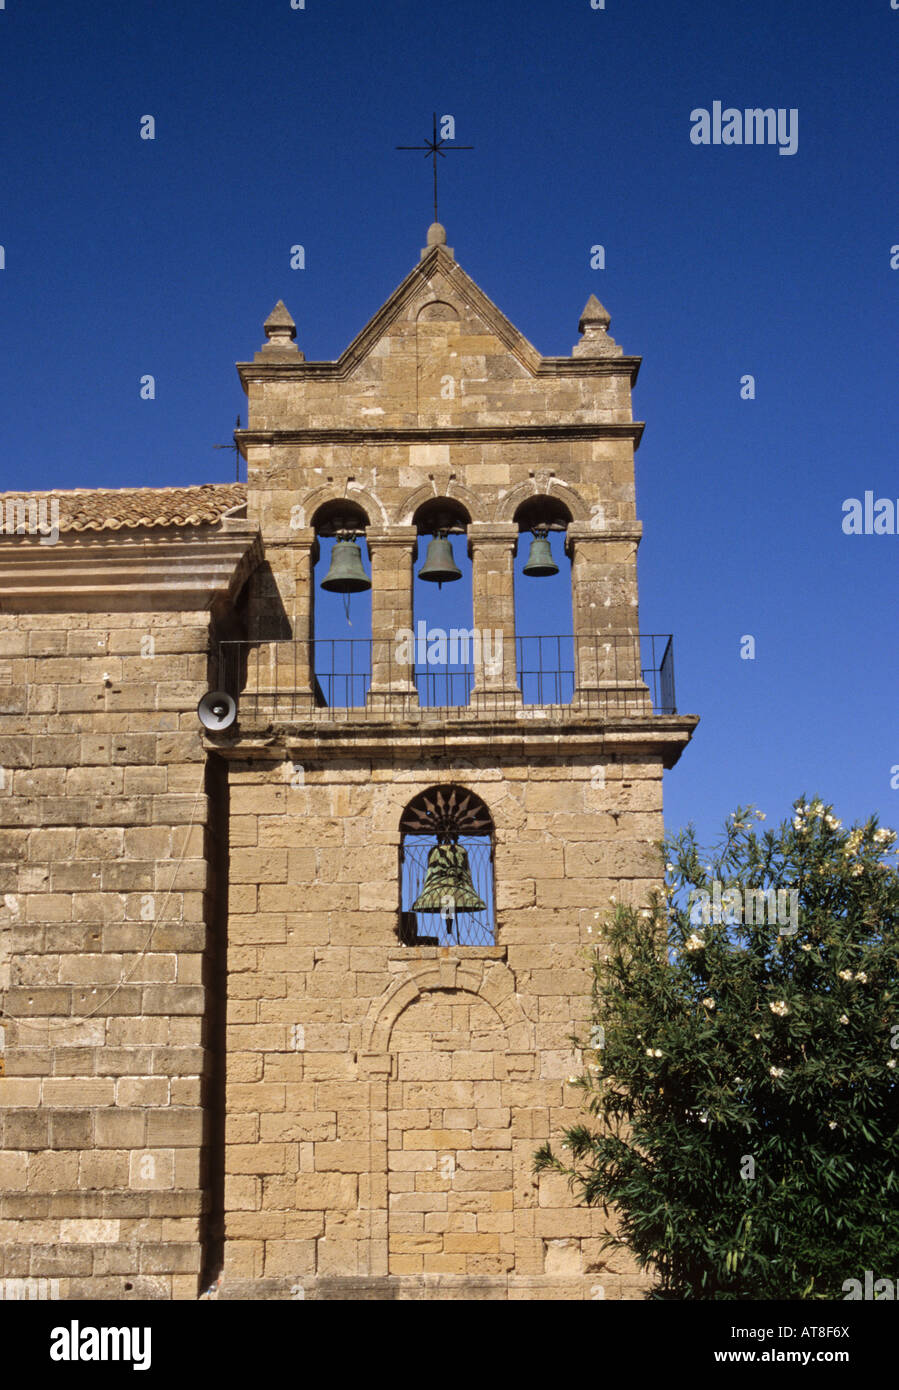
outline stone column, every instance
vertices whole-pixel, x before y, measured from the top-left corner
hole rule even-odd
[[[516,658],[513,561],[519,536],[518,526],[513,523],[473,523],[468,528],[469,550],[472,560],[473,622],[476,635],[472,703],[499,707],[519,705],[522,699],[517,679]]]
[[[599,530],[583,524],[572,524],[568,529],[568,551],[572,560],[572,594],[575,658],[575,689],[572,703],[610,714],[644,714],[652,711],[649,691],[641,677],[640,645],[637,600],[636,553],[642,531],[640,522],[606,522]]]
[[[371,557],[372,581],[372,671],[368,702],[388,709],[419,704],[414,679],[413,606],[413,555],[418,533],[413,525],[389,529],[369,528],[366,535]]]
[[[255,696],[264,708],[286,717],[296,711],[307,710],[314,705],[314,679],[312,667],[312,650],[314,599],[313,571],[319,545],[313,528],[302,528],[293,532],[290,539],[266,546],[265,560],[251,599],[249,615],[249,638],[260,644],[249,651],[245,701],[250,704]]]

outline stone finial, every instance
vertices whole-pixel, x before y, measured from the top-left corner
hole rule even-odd
[[[263,324],[267,340],[260,352],[267,357],[275,355],[304,360],[304,356],[295,343],[296,333],[296,324],[283,302],[279,300]]]
[[[608,312],[595,295],[591,293],[579,320],[578,329],[579,333],[584,334],[588,328],[596,328],[601,327],[607,329],[610,323],[610,316]]]
[[[430,226],[427,233],[427,246],[421,252],[421,257],[423,258],[430,253],[435,246],[442,246],[450,258],[454,258],[453,249],[446,246],[446,231],[443,225],[437,222],[433,222]]]
[[[582,336],[580,341],[572,350],[572,356],[585,357],[599,357],[622,356],[622,349],[607,332],[610,321],[609,313],[595,295],[591,293],[579,320],[578,329]]]

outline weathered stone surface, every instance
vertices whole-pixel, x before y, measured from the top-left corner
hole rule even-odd
[[[602,1215],[576,1206],[566,1183],[532,1174],[533,1151],[578,1115],[566,1078],[580,1065],[569,1034],[589,1016],[589,972],[581,950],[595,940],[609,897],[638,902],[658,878],[662,769],[675,761],[695,722],[651,715],[634,646],[602,647],[605,636],[638,633],[632,387],[638,365],[607,336],[608,314],[591,296],[572,358],[542,358],[462,271],[436,231],[419,264],[337,364],[307,363],[295,345],[295,324],[280,301],[265,325],[267,345],[239,370],[249,398],[246,487],[78,494],[57,546],[0,531],[0,984],[0,1276],[58,1280],[61,1298],[192,1298],[224,1272],[216,1297],[630,1299],[643,1287],[632,1261],[601,1254]],[[402,946],[397,933],[400,815],[420,790],[453,782],[481,797],[495,824],[496,940],[493,946]],[[413,627],[412,580],[418,509],[437,498],[462,510],[472,557],[474,628],[505,636],[499,660],[476,656],[473,704],[451,720],[417,704],[408,666],[393,660],[398,630]],[[314,522],[324,506],[353,503],[372,559],[373,707],[358,713],[313,708],[308,641],[313,635]],[[535,503],[567,525],[577,646],[574,705],[523,706],[516,682],[513,552],[535,521]],[[245,634],[257,643],[238,728],[206,740],[194,711],[218,678],[216,641]],[[279,697],[255,728],[248,696]]]

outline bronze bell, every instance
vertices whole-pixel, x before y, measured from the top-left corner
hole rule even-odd
[[[364,571],[360,550],[355,541],[347,539],[338,539],[334,545],[329,569],[325,578],[321,583],[321,588],[327,591],[346,594],[364,591],[371,588],[371,582]]]
[[[466,850],[456,843],[435,845],[430,851],[425,879],[421,892],[412,905],[412,912],[439,913],[444,918],[448,932],[452,930],[452,922],[457,914],[484,911],[487,907],[474,889]]]
[[[460,579],[462,575],[455,562],[450,542],[445,531],[436,534],[429,544],[425,561],[419,572],[420,579],[440,584]]]
[[[523,568],[523,573],[531,577],[542,577],[551,576],[559,573],[559,567],[554,561],[545,529],[538,529],[533,532],[534,537],[526,564]]]

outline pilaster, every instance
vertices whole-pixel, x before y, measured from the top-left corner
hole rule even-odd
[[[514,588],[514,561],[519,533],[515,523],[474,523],[468,527],[469,551],[472,560],[473,624],[478,637],[474,655],[475,665],[472,702],[476,704],[478,696],[489,696],[494,708],[497,696],[503,697],[502,704],[521,704],[521,693],[517,682],[516,658]]]

